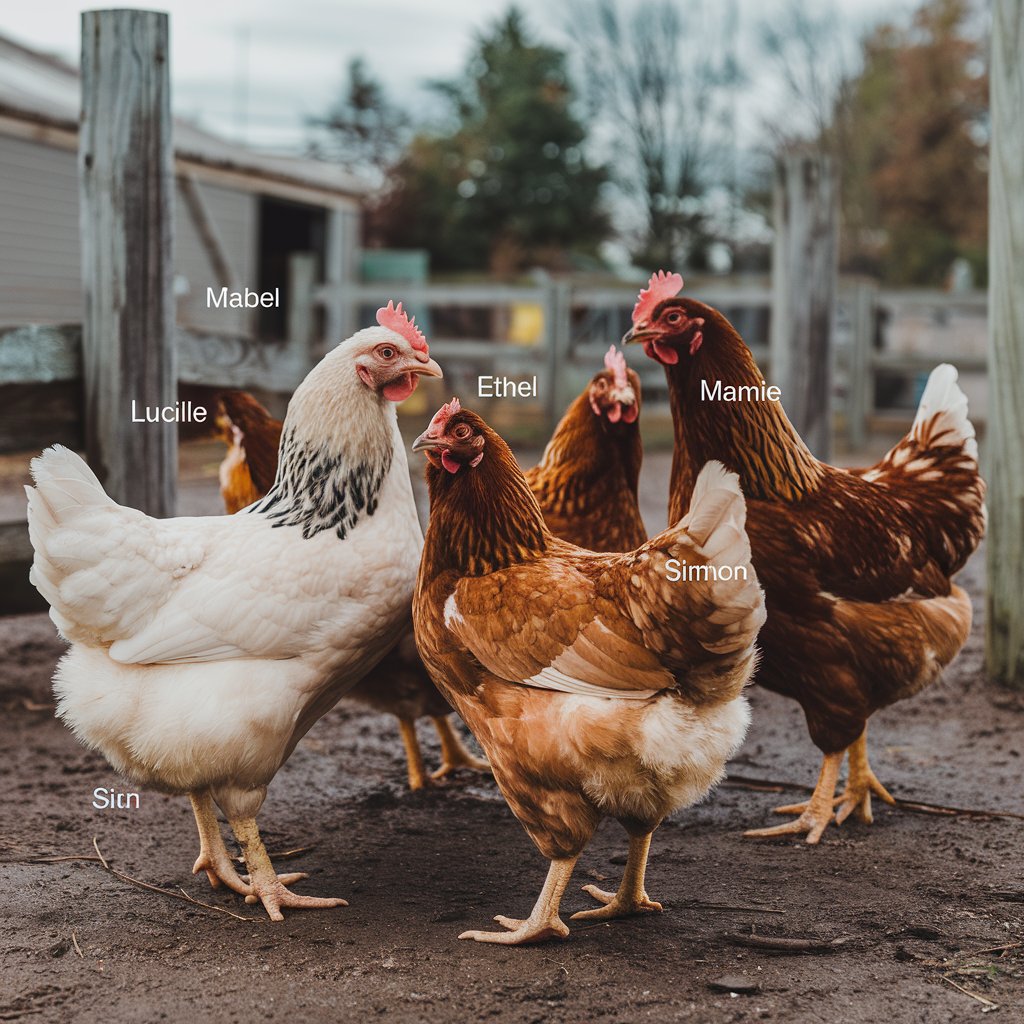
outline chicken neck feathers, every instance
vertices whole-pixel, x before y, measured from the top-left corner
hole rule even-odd
[[[637,493],[643,454],[638,421],[609,424],[590,407],[589,386],[571,405],[556,428],[538,464],[525,473],[527,483],[537,499],[547,524],[556,536],[584,548],[597,551],[622,551],[637,548],[647,537],[638,503]]]

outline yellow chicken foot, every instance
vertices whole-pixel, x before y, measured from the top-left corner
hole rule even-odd
[[[227,850],[223,840],[210,793],[206,790],[189,794],[199,834],[201,849],[193,868],[193,874],[198,874],[200,870],[205,870],[212,888],[216,889],[222,884],[243,896],[251,896],[252,890],[248,876],[239,875],[234,862]],[[296,872],[277,876],[280,882],[287,885],[308,877],[306,873]]]
[[[791,813],[800,815],[792,821],[777,826],[744,832],[745,837],[758,838],[768,838],[785,835],[807,833],[807,844],[818,844],[825,829],[832,819],[835,793],[839,770],[846,751],[824,756],[818,781],[810,799],[806,802],[776,808],[775,813],[786,814]]]
[[[896,801],[879,781],[873,772],[868,761],[866,732],[866,726],[864,732],[848,749],[849,755],[849,772],[845,790],[835,801],[839,806],[836,816],[837,824],[841,824],[855,811],[858,819],[868,824],[873,822],[871,803],[872,792],[884,802],[895,806]]]
[[[491,769],[488,761],[476,757],[466,746],[452,724],[448,716],[438,716],[431,719],[437,731],[441,746],[442,764],[430,777],[435,780],[440,780],[452,772],[461,768],[490,773]]]
[[[260,836],[255,818],[242,818],[228,821],[240,845],[249,869],[251,892],[246,898],[247,904],[261,901],[271,919],[275,921],[283,921],[282,907],[318,909],[348,906],[347,900],[337,898],[322,898],[298,895],[291,892],[277,875]]]
[[[458,938],[498,944],[518,945],[555,939],[563,939],[568,936],[569,930],[559,917],[560,902],[579,855],[569,858],[552,860],[544,886],[528,920],[512,919],[499,914],[493,919],[508,931],[492,932],[473,930],[462,932]]]
[[[414,719],[398,718],[400,732],[405,751],[407,762],[408,782],[410,790],[415,791],[422,789],[430,784],[425,767],[422,752],[416,732]]]
[[[630,838],[628,855],[621,882],[617,892],[611,893],[589,884],[582,887],[584,891],[604,905],[594,909],[577,912],[571,916],[571,920],[604,920],[663,910],[662,903],[650,900],[645,890],[645,872],[652,837],[652,833],[643,836]]]

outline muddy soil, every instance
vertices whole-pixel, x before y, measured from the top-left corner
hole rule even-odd
[[[346,897],[349,908],[289,913],[283,924],[189,873],[198,847],[187,801],[143,792],[139,810],[94,810],[95,787],[124,788],[100,756],[85,751],[51,713],[49,681],[61,647],[47,618],[39,615],[0,619],[0,1020],[104,1022],[168,1021],[512,1021],[873,1022],[931,1024],[977,1020],[988,1004],[999,1006],[993,1020],[1024,1021],[1024,819],[925,815],[876,805],[874,826],[851,822],[828,831],[817,849],[792,839],[760,843],[741,838],[743,829],[766,823],[773,805],[801,798],[797,789],[763,793],[728,782],[702,805],[676,814],[654,837],[647,890],[666,905],[662,915],[573,928],[567,942],[517,949],[458,942],[460,930],[487,927],[494,913],[525,917],[544,877],[544,863],[488,779],[467,775],[440,789],[410,794],[394,722],[346,701],[314,727],[272,785],[260,819],[271,852],[308,848],[281,866],[312,873],[296,891]],[[922,696],[875,716],[871,729],[872,766],[900,798],[1024,815],[1024,705],[985,682],[982,669],[982,561],[977,556],[960,579],[975,596],[976,626],[972,640],[939,684]],[[747,742],[730,768],[731,776],[810,784],[820,765],[796,705],[754,689],[754,721]],[[617,881],[626,838],[607,822],[581,859],[574,882]],[[750,935],[818,940],[813,952],[775,952],[740,944]],[[88,859],[38,863],[37,858],[95,857],[93,837],[114,868],[160,888],[163,894],[132,886]],[[592,903],[574,884],[563,904],[564,918]],[[650,487],[650,526],[658,527],[665,486]],[[715,991],[724,976],[753,990],[747,995]],[[173,898],[181,892],[246,920]],[[422,724],[428,759],[437,762],[437,746]]]

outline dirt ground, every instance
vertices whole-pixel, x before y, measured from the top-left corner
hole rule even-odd
[[[469,775],[434,791],[410,794],[394,722],[346,701],[314,727],[272,785],[260,819],[271,852],[309,847],[283,867],[312,872],[296,891],[346,897],[349,908],[289,913],[283,924],[189,873],[198,846],[187,801],[143,792],[139,810],[103,811],[91,807],[95,787],[124,788],[100,756],[85,751],[53,716],[48,683],[61,647],[45,615],[0,619],[0,1020],[133,1022],[142,1020],[507,1021],[875,1022],[929,1024],[974,1020],[995,1004],[997,1020],[1024,1021],[1024,819],[924,815],[877,805],[874,826],[850,822],[830,829],[817,849],[792,839],[761,843],[741,838],[742,830],[767,822],[772,806],[799,798],[799,791],[764,792],[726,783],[701,806],[675,814],[654,837],[647,890],[666,905],[662,915],[573,928],[567,942],[515,949],[457,941],[460,930],[487,927],[494,913],[525,916],[543,881],[545,865],[489,780]],[[975,597],[975,635],[941,682],[925,694],[878,715],[870,728],[874,769],[897,797],[1023,815],[1024,704],[985,683],[982,670],[982,560],[977,556],[960,578]],[[812,783],[820,766],[796,705],[754,689],[754,725],[729,773],[741,777]],[[619,878],[626,840],[615,823],[606,823],[581,859],[574,883]],[[645,513],[652,528],[663,521],[665,460],[657,456],[645,476]],[[776,952],[741,944],[750,935],[817,940],[810,952]],[[165,895],[132,886],[88,859],[38,863],[37,858],[94,857],[93,837],[113,868],[159,887]],[[593,904],[574,884],[563,904],[563,917]],[[716,991],[715,983],[728,976],[754,990],[747,995]],[[182,892],[244,920],[170,896]],[[421,724],[429,760],[437,763],[436,743]]]

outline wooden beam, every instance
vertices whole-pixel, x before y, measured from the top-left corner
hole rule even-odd
[[[987,454],[988,506],[986,656],[990,677],[1005,685],[1024,689],[1024,605],[1020,596],[1024,575],[1024,329],[1024,93],[1024,0],[993,0],[990,80],[989,281],[989,373],[990,403]]]
[[[83,374],[85,390],[85,434],[88,459],[112,498],[156,516],[171,516],[175,512],[177,431],[172,423],[132,423],[132,401],[140,408],[173,405],[176,399],[172,243],[173,183],[167,15],[158,12],[116,9],[82,13],[82,118],[79,143],[81,249],[85,312],[83,326]]]
[[[190,217],[209,260],[218,285],[232,289],[236,286],[237,276],[233,270],[229,256],[222,242],[202,196],[201,187],[194,173],[178,174],[178,185]]]
[[[815,152],[788,152],[777,160],[774,197],[773,295],[770,338],[772,382],[781,388],[782,404],[797,430],[817,457],[827,459],[831,450],[833,329],[837,288],[837,183],[831,158]]]

